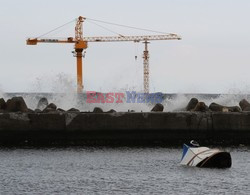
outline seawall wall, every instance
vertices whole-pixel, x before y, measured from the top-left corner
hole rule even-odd
[[[60,113],[0,113],[0,145],[14,145],[25,144],[38,145],[42,144],[78,145],[180,145],[184,142],[194,139],[206,144],[235,145],[241,144],[250,145],[250,112],[229,113],[219,112],[146,112],[125,113],[121,112],[113,113],[82,113],[78,112],[74,113],[64,112]]]

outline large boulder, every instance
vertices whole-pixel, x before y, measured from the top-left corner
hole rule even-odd
[[[190,111],[204,112],[209,111],[209,109],[207,105],[203,102],[198,102],[195,107],[195,108]]]
[[[60,112],[65,112],[65,110],[61,108],[57,108],[57,111]]]
[[[239,104],[243,112],[244,111],[250,111],[250,103],[245,99],[244,99],[240,101]]]
[[[31,113],[35,113],[35,111],[29,108],[28,107],[28,112]]]
[[[99,107],[95,107],[93,111],[93,113],[103,113],[103,110]]]
[[[40,113],[43,112],[39,109],[35,109],[34,112],[36,113]]]
[[[224,110],[225,111],[224,107],[225,109],[225,107],[216,103],[214,103],[214,102],[210,104],[209,107],[210,110],[216,112],[222,112]]]
[[[67,112],[79,112],[81,111],[75,108],[70,108],[72,109],[67,110]]]
[[[216,112],[239,112],[241,111],[240,107],[236,106],[232,106],[230,107],[221,105],[213,102],[213,103],[210,104],[209,107],[210,110]]]
[[[198,103],[199,102],[197,98],[192,98],[189,102],[187,106],[186,107],[186,111],[190,111],[194,109]]]
[[[246,107],[243,111],[250,111],[250,107]]]
[[[240,107],[238,106],[232,106],[227,108],[230,110],[228,111],[233,112],[241,112],[242,111]]]
[[[48,102],[47,98],[44,97],[42,98],[38,101],[37,108],[38,109],[43,110],[48,106]]]
[[[42,111],[45,113],[52,112],[56,112],[57,110],[56,111],[57,107],[55,104],[51,103]]]
[[[109,109],[111,110],[107,111],[107,113],[113,113],[117,112],[113,109]]]
[[[12,98],[8,100],[7,99],[6,106],[6,111],[9,112],[28,112],[28,108],[23,98],[24,97],[14,97]]]
[[[6,103],[4,99],[2,98],[0,98],[0,110],[5,110],[6,108]]]
[[[162,104],[158,103],[152,108],[151,112],[162,112],[164,110],[164,106]]]

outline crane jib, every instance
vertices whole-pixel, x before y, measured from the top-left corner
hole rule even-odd
[[[57,39],[42,39],[39,41],[44,42],[59,42],[59,40]]]

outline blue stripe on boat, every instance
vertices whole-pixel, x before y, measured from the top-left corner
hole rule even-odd
[[[181,160],[183,159],[187,152],[189,148],[189,146],[185,144],[183,144],[183,152]]]

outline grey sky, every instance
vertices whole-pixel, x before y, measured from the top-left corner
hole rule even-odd
[[[150,53],[150,92],[159,91],[170,93],[182,92],[187,93],[210,93],[249,92],[250,86],[249,68],[250,60],[250,27],[249,23],[250,13],[250,1],[246,0],[150,0],[131,0],[121,1],[109,0],[101,1],[93,0],[89,1],[81,0],[56,0],[52,1],[46,0],[41,1],[35,0],[14,1],[0,0],[0,91],[9,92],[36,91],[40,90],[45,91],[65,90],[75,85],[76,69],[75,59],[71,53],[74,45],[68,44],[40,44],[36,46],[27,46],[25,42],[26,38],[40,35],[81,15],[91,18],[161,31],[177,33],[184,39],[180,41],[152,41],[149,47]],[[143,49],[143,44],[125,43],[90,43],[84,61],[84,86],[86,90],[109,91],[124,89],[142,89],[142,61],[141,56]],[[84,25],[84,31],[87,36],[114,35],[86,21]],[[63,37],[74,36],[74,22],[55,34],[47,35],[53,37]],[[114,27],[105,26],[124,35],[146,35],[151,33],[137,31]],[[135,62],[135,55],[139,56]]]

